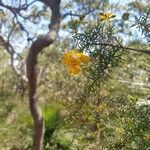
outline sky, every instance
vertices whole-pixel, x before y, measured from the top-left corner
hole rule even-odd
[[[120,2],[118,3],[122,4],[126,4],[130,2],[133,2],[135,0],[110,0],[108,1],[112,4]]]

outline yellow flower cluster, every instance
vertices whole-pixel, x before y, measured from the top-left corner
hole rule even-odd
[[[82,53],[78,53],[74,51],[70,51],[72,52],[69,52],[65,54],[64,55],[63,63],[67,65],[68,65],[69,71],[69,72],[73,74],[77,74],[81,72],[81,63],[86,63],[90,62],[90,57]]]
[[[108,13],[100,13],[99,16],[101,20],[101,21],[106,20],[108,21],[109,20],[116,17],[117,16],[111,13],[107,12]]]

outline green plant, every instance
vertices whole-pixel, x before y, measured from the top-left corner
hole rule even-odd
[[[45,106],[43,111],[45,124],[45,128],[44,141],[44,145],[45,149],[50,146],[52,136],[56,129],[58,129],[61,125],[61,119],[59,111],[59,106],[57,105],[52,104],[52,105],[50,104],[46,106]]]

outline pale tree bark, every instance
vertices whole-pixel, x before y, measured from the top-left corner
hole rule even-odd
[[[44,122],[40,106],[39,105],[38,95],[37,88],[37,71],[36,73],[37,58],[38,54],[45,48],[54,42],[55,40],[59,29],[61,17],[60,12],[60,1],[62,0],[40,0],[41,2],[50,7],[50,8],[52,12],[51,21],[49,27],[49,32],[48,34],[39,36],[36,41],[33,42],[30,49],[26,60],[27,70],[27,74],[29,90],[29,98],[30,110],[34,121],[34,125],[35,131],[33,141],[33,145],[32,149],[35,150],[41,150],[44,136]]]

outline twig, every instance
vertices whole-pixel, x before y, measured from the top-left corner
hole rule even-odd
[[[93,44],[107,46],[116,47],[121,49],[134,51],[143,53],[149,55],[150,55],[150,50],[145,50],[133,48],[128,47],[124,47],[120,45],[116,45],[105,43],[91,43]]]
[[[15,51],[13,47],[9,42],[10,41],[5,40],[1,35],[0,37],[0,45],[4,47],[6,51],[10,54],[11,66],[14,71],[18,77],[19,77],[26,82],[27,82],[27,80],[26,75],[23,75],[22,72],[21,72],[15,67],[14,62],[14,58],[15,54],[21,61],[23,65],[23,59],[21,55]]]

